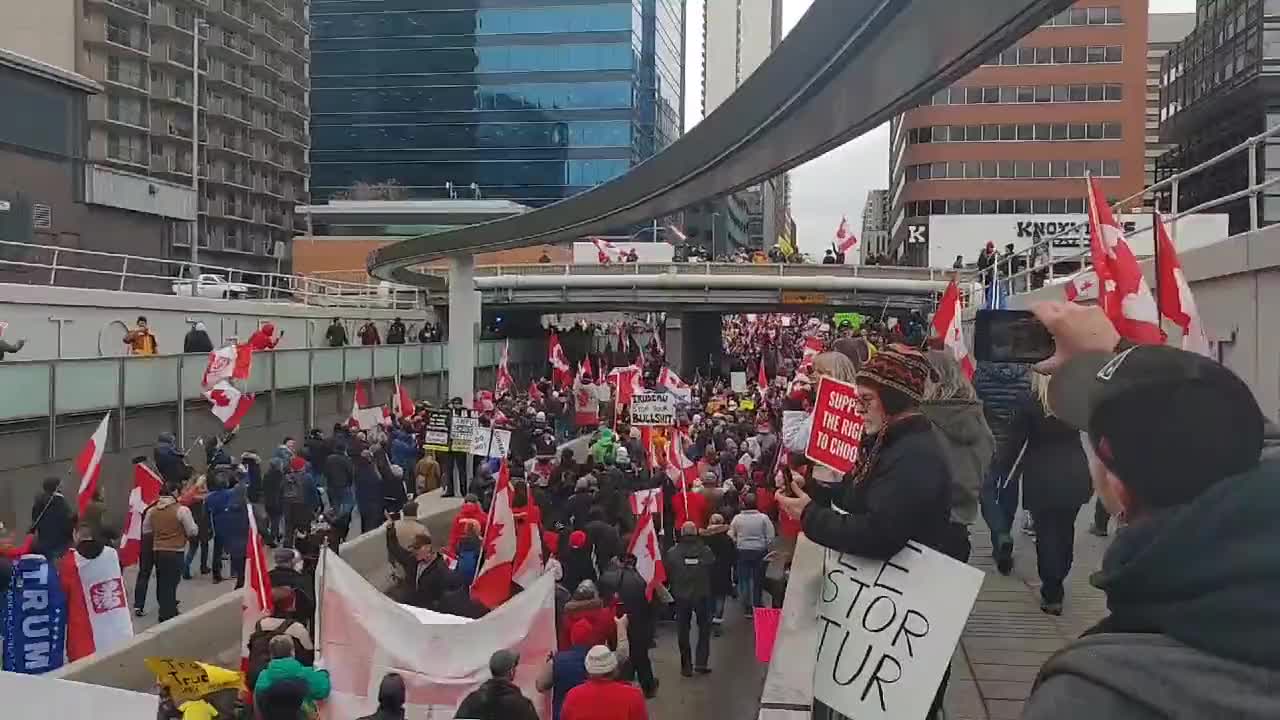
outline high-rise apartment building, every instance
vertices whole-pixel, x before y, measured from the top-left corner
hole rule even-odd
[[[293,207],[304,200],[307,182],[309,39],[308,0],[79,0],[75,2],[40,2],[11,3],[5,22],[0,22],[0,46],[97,81],[105,90],[88,98],[88,161],[106,167],[191,188],[193,169],[198,168],[199,244],[202,262],[258,272],[270,271],[287,262],[287,244],[293,230]],[[190,254],[190,226],[168,232],[164,255],[185,258]],[[195,33],[199,35],[199,122],[193,120]],[[193,145],[199,145],[198,162],[193,162]],[[152,243],[140,241],[139,247],[152,251]],[[283,246],[286,256],[274,255]]]
[[[564,199],[615,177],[672,143],[683,129],[684,3],[679,0],[508,0],[498,3],[431,3],[418,0],[317,0],[313,3],[312,196],[315,201],[364,193],[385,198],[479,197],[509,199],[535,207]]]
[[[1156,182],[1157,160],[1174,146],[1160,141],[1160,104],[1161,64],[1164,56],[1195,28],[1197,15],[1193,12],[1183,13],[1152,13],[1149,17],[1147,64],[1146,116],[1145,121],[1146,140],[1144,185],[1149,186]]]
[[[1144,188],[1146,139],[1148,0],[1084,0],[1073,5],[922,105],[891,121],[890,184],[893,219],[888,253],[900,264],[951,266],[958,251],[971,264],[986,241],[1023,248],[1033,242],[1037,226],[1083,219],[1086,173],[1098,178],[1107,197],[1119,200]],[[941,226],[946,226],[946,253],[932,247]],[[951,216],[978,216],[952,221]]]
[[[859,256],[862,264],[869,264],[869,261],[876,261],[887,253],[889,237],[892,204],[888,189],[875,189],[867,192],[862,218],[862,231],[859,240]]]
[[[722,103],[762,64],[782,40],[782,0],[704,0],[703,82],[702,107],[704,115],[710,114]],[[715,210],[735,225],[742,219],[748,227],[747,242],[750,249],[766,249],[775,245],[788,230],[790,191],[789,178],[784,173],[745,192],[742,202],[732,203],[725,199],[717,201]],[[740,219],[734,215],[744,207],[750,208],[748,217]]]

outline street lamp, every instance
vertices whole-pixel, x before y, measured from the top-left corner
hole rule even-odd
[[[191,224],[190,241],[191,277],[193,281],[199,276],[199,201],[200,197],[199,184],[200,159],[199,150],[199,102],[200,98],[199,67],[201,33],[208,30],[208,25],[203,19],[193,16],[192,71],[192,172],[191,184],[195,197],[195,216]]]

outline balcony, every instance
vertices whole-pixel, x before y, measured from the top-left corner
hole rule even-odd
[[[264,70],[278,77],[284,77],[285,73],[285,65],[276,53],[259,48],[256,69],[260,70]]]
[[[211,49],[228,51],[241,60],[254,61],[254,52],[252,44],[238,35],[219,30],[210,33],[208,44]]]
[[[193,17],[189,12],[177,10],[171,7],[157,6],[152,17],[152,27],[170,31],[176,31],[186,36],[188,41],[193,29]]]
[[[298,69],[292,65],[286,65],[283,75],[284,80],[304,90],[308,89],[308,79],[305,72]]]
[[[87,0],[88,2],[101,6],[108,15],[115,17],[122,17],[132,20],[151,18],[151,10],[149,0]]]
[[[190,85],[185,85],[180,92],[177,86],[163,81],[152,85],[150,96],[153,102],[160,103],[167,103],[184,106],[189,110],[191,103],[191,94]]]
[[[276,116],[265,116],[259,115],[254,118],[253,124],[253,128],[258,131],[267,133],[276,137],[284,137],[284,126]]]
[[[309,144],[309,139],[305,131],[292,125],[285,125],[283,137],[285,142],[297,145],[306,148]]]
[[[218,184],[230,185],[245,189],[252,189],[251,181],[249,179],[247,173],[240,169],[233,169],[230,167],[223,166],[212,168],[212,172],[208,177],[208,182]]]
[[[144,147],[137,146],[121,145],[108,143],[106,155],[107,160],[114,163],[125,164],[144,168],[148,168],[150,163],[148,153]]]
[[[108,97],[99,97],[89,103],[88,117],[90,121],[120,126],[133,131],[149,131],[150,127],[149,118],[140,106],[136,111],[125,110],[120,107],[111,107]],[[144,160],[143,165],[149,164]]]
[[[283,228],[285,225],[285,215],[277,210],[273,210],[265,213],[265,220],[266,224],[279,228]]]
[[[286,44],[286,46],[290,52],[300,59],[305,61],[309,60],[308,49],[304,40],[300,40],[295,37],[291,37]]]
[[[214,5],[221,11],[222,16],[244,26],[248,30],[254,30],[254,15],[246,7],[247,3],[243,1],[236,3],[230,2],[227,0],[222,0]],[[240,10],[235,9],[236,4],[240,4]]]
[[[206,79],[210,83],[223,83],[231,85],[238,89],[252,93],[254,88],[251,78],[244,67],[222,63],[214,63]]]
[[[105,81],[116,88],[146,96],[149,92],[148,83],[148,76],[140,72],[124,72],[120,66],[113,67],[109,62]]]
[[[209,104],[209,112],[213,119],[231,120],[246,125],[252,125],[244,108],[223,99],[214,101]]]
[[[283,4],[283,0],[264,0],[261,4],[265,5],[279,17],[282,18],[286,17],[286,11]]]
[[[221,151],[235,154],[247,157],[251,157],[247,143],[243,138],[233,135],[221,133],[212,133],[211,140],[206,146],[206,151]]]
[[[158,122],[154,124],[159,129],[163,127],[163,135],[176,139],[187,141],[192,140],[192,130],[190,126],[170,120],[167,124],[162,125]]]
[[[103,25],[89,24],[85,34],[85,42],[100,44],[117,51],[124,50],[127,55],[150,58],[150,41],[145,32],[145,25],[128,27],[109,21]]]
[[[265,38],[276,46],[283,47],[285,43],[285,35],[279,27],[267,17],[262,15],[258,15],[254,31],[255,35],[261,38]]]
[[[165,155],[157,156],[153,155],[151,158],[150,168],[153,173],[179,175],[185,176],[189,180],[191,173],[191,164],[189,158],[185,157],[181,158],[173,156]]]

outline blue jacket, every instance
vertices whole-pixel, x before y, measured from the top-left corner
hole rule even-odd
[[[565,698],[570,690],[586,682],[587,676],[585,665],[585,660],[589,648],[583,647],[572,647],[555,654],[553,660],[553,720],[559,720]]]
[[[357,505],[362,508],[378,508],[377,516],[381,516],[381,511],[384,496],[381,476],[373,462],[354,457],[355,471],[355,500]]]
[[[405,471],[406,476],[411,475],[418,458],[418,452],[411,435],[402,431],[394,432],[390,444],[390,462],[399,466]]]
[[[246,487],[242,484],[232,488],[211,492],[205,500],[205,506],[211,520],[215,536],[220,538],[228,553],[234,556],[243,555],[247,546],[248,536],[248,504],[245,495]]]
[[[1029,367],[1021,364],[981,362],[977,367],[973,383],[979,398],[983,403],[985,417],[996,442],[995,462],[992,467],[993,473],[1006,474],[1020,449],[1021,439],[1018,447],[1010,447],[1014,439],[1012,429],[1017,416],[1024,406],[1031,392]]]

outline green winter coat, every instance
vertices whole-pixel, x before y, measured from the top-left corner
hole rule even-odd
[[[331,689],[330,677],[327,670],[306,667],[293,657],[273,659],[260,673],[254,688],[254,694],[260,694],[273,684],[289,679],[296,678],[305,682],[309,690],[308,699],[312,701],[324,700],[329,696]]]

